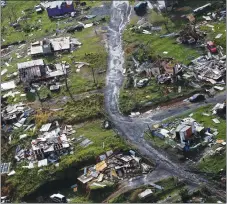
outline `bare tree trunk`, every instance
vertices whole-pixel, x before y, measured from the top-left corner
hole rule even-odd
[[[96,83],[94,70],[92,66],[91,66],[93,78],[94,84],[97,85]]]

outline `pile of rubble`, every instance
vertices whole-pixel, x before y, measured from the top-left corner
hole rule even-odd
[[[213,144],[220,143],[225,146],[226,142],[223,141],[225,140],[220,140],[216,139],[216,137],[219,133],[217,129],[213,128],[205,127],[192,118],[193,114],[193,113],[186,118],[179,120],[181,119],[177,119],[174,121],[166,124],[158,125],[154,125],[153,129],[151,130],[151,134],[158,137],[162,139],[167,139],[170,145],[171,144],[175,149],[176,147],[181,150],[188,151],[191,149],[195,149],[201,146],[202,143],[209,144],[209,146]],[[224,115],[225,118],[226,103],[219,104],[219,103],[212,109],[212,113],[202,113],[203,117],[208,117],[212,115],[219,115],[217,116]],[[214,124],[219,124],[220,120],[217,118],[213,118],[212,120]]]
[[[199,42],[203,42],[204,39],[206,35],[205,33],[200,31],[196,29],[194,25],[187,25],[178,33],[179,37],[175,40],[179,43],[186,44],[195,44]]]
[[[95,165],[90,167],[85,167],[84,170],[84,174],[77,178],[83,184],[85,184],[89,186],[105,186],[105,182],[109,181],[110,182],[122,180],[126,178],[136,177],[134,176],[139,175],[142,173],[146,173],[151,172],[152,168],[149,164],[144,163],[140,157],[135,156],[135,152],[131,150],[128,152],[131,154],[116,154],[115,154],[112,150],[108,151],[104,154],[99,156],[98,160],[100,161]]]
[[[2,130],[5,132],[10,132],[15,129],[22,128],[23,128],[24,131],[26,131],[30,129],[35,125],[33,124],[26,124],[26,122],[27,118],[33,114],[34,114],[35,111],[31,108],[26,106],[22,103],[17,103],[19,104],[9,105],[3,108],[1,113],[2,121]]]
[[[209,57],[205,56],[200,56],[192,61],[192,64],[188,66],[189,67],[185,70],[183,71],[186,71],[187,75],[194,76],[196,81],[204,81],[209,82],[212,84],[225,84],[224,77],[225,79],[226,71],[226,65],[225,67],[226,60],[226,56],[223,56],[218,59],[210,59]]]
[[[25,149],[27,148],[21,148],[20,145],[17,148],[15,154],[15,158],[19,163],[22,159],[26,161],[30,164],[27,166],[23,166],[23,168],[34,168],[36,164],[39,167],[46,166],[50,163],[54,163],[58,161],[61,155],[66,155],[70,153],[71,152],[70,145],[70,141],[71,140],[66,137],[76,132],[72,128],[72,126],[67,125],[63,128],[60,127],[58,121],[54,121],[56,122],[45,124],[43,125],[39,131],[39,133],[38,137],[31,142],[31,148]],[[25,134],[23,138],[27,137],[26,136]],[[58,165],[57,163],[56,166]]]

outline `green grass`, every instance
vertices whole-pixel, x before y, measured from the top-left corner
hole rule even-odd
[[[102,37],[102,31],[99,26],[95,26],[85,29],[80,32],[76,32],[73,34],[66,34],[70,36],[77,38],[82,44],[81,48],[78,49],[71,53],[67,54],[62,54],[58,57],[52,56],[44,57],[44,61],[48,64],[49,63],[58,63],[64,61],[70,64],[70,72],[68,75],[68,84],[70,92],[73,95],[101,88],[105,85],[105,73],[98,73],[106,70],[107,66],[107,54]],[[13,57],[12,61],[9,67],[3,64],[2,69],[7,68],[8,72],[2,77],[2,81],[8,80],[6,75],[17,71],[17,63],[25,61],[24,57],[17,59],[14,52],[11,56]],[[47,87],[42,87],[39,94],[44,96],[49,93],[52,97],[57,97],[62,96],[69,95],[69,93],[65,86],[62,86],[59,93],[53,93],[49,91]],[[74,62],[82,62],[80,61],[90,63],[90,66],[85,66],[81,68],[79,73],[75,71],[77,68]],[[94,69],[94,77],[93,79],[92,68]],[[67,26],[67,24],[59,24],[62,26]],[[30,56],[25,58],[31,60]],[[28,51],[24,48],[25,53]],[[48,15],[44,13],[40,15]],[[98,32],[96,36],[95,30]],[[95,77],[95,83],[93,82]],[[64,80],[62,84],[64,85]],[[98,2],[99,4],[102,2]]]
[[[44,12],[40,14],[35,13],[34,6],[39,4],[40,2],[41,1],[36,1],[32,0],[34,1],[8,1],[6,7],[2,8],[2,19],[1,17],[2,23],[2,28],[5,27],[2,31],[2,37],[5,41],[4,40],[2,44],[6,44],[18,41],[24,40],[29,41],[46,36],[47,36],[54,33],[57,27],[56,22],[58,21],[61,26],[58,27],[61,28],[66,28],[71,24],[63,23],[68,19],[53,20],[49,19],[49,18],[46,11],[42,11]],[[15,22],[16,19],[23,16],[22,11],[27,10],[25,9],[30,9],[30,11],[25,12],[25,16],[27,16],[30,18],[26,21],[21,21],[20,24],[22,28],[23,31],[25,31],[26,26],[32,27],[35,28],[37,27],[39,29],[35,29],[28,32],[23,32],[17,31],[8,24],[11,22]],[[99,6],[104,2],[94,1],[95,2],[90,1],[86,1],[88,7],[89,6],[93,7],[98,6]],[[30,35],[33,34],[32,36]]]
[[[104,74],[98,74],[99,71],[106,70],[107,64],[107,55],[102,38],[102,32],[99,27],[93,25],[93,27],[85,29],[81,32],[76,32],[73,34],[66,34],[69,36],[78,38],[78,40],[84,44],[81,47],[81,48],[69,54],[64,54],[59,57],[45,57],[44,60],[47,63],[66,61],[70,64],[71,71],[69,77],[70,81],[69,84],[71,93],[74,94],[96,89],[98,87],[104,87]],[[71,24],[75,26],[75,22],[64,23],[68,19],[57,20],[50,20],[48,16],[46,10],[41,14],[32,13],[29,20],[29,24],[32,25],[38,22],[38,20],[41,20],[40,26],[42,30],[29,33],[29,34],[33,33],[33,36],[26,36],[24,32],[17,31],[10,27],[8,24],[10,20],[9,14],[11,10],[16,11],[14,15],[12,15],[16,18],[23,15],[21,13],[24,9],[32,8],[40,2],[38,1],[30,1],[25,3],[16,1],[9,1],[5,7],[2,12],[2,26],[6,27],[4,32],[2,34],[2,38],[6,41],[3,44],[26,39],[28,43],[29,43],[35,40],[41,39],[44,37],[50,37],[55,31],[56,27],[56,23],[59,22],[59,28],[63,29],[68,28]],[[7,79],[6,75],[13,72],[17,71],[17,63],[26,61],[24,57],[17,59],[14,51],[11,55],[13,58],[10,64],[10,68],[3,64],[1,69],[7,68],[8,72],[2,77],[2,81],[6,81]],[[81,72],[79,73],[76,72],[75,61],[82,61],[87,62],[91,64],[91,66],[81,68]],[[97,2],[87,1],[88,6],[94,7],[102,4],[104,2]],[[94,85],[91,67],[93,67],[95,71],[96,85]],[[64,87],[58,95],[64,95],[67,93]],[[26,46],[23,49],[25,53],[27,53]],[[31,56],[27,56],[26,59],[31,60]],[[97,35],[95,34],[95,30],[97,30]],[[105,25],[104,23],[99,26]],[[25,25],[24,21],[22,24]],[[87,21],[83,22],[86,23]],[[48,32],[44,31],[47,30]]]
[[[56,22],[50,20],[48,16],[46,11],[45,11],[41,14],[37,14],[34,9],[34,6],[40,3],[39,1],[9,1],[8,3],[7,1],[7,6],[2,9],[2,28],[5,27],[2,31],[2,37],[5,41],[4,40],[3,44],[13,43],[12,42],[24,40],[29,41],[51,34],[56,28]],[[8,24],[11,22],[15,22],[16,19],[23,16],[22,11],[26,10],[27,9],[31,9],[31,11],[25,12],[25,15],[31,18],[26,21],[21,21],[20,24],[22,28],[22,30],[24,30],[26,26],[34,27],[38,26],[38,29],[30,30],[32,31],[27,33],[25,32],[17,31]],[[41,20],[41,23],[38,21]],[[32,36],[29,34],[33,34]]]
[[[212,28],[205,26],[207,25],[201,26],[200,30],[204,31],[208,33],[207,40],[210,40],[215,42],[217,46],[218,45],[219,45],[223,47],[223,52],[226,53],[226,26],[225,22],[221,22],[217,23],[216,22],[212,23],[209,23],[209,24],[214,26],[214,30],[213,32]],[[215,39],[215,38],[219,33],[223,35],[218,39]]]
[[[63,119],[65,123],[73,123],[82,121],[94,118],[98,118],[103,116],[103,112],[102,110],[104,99],[103,95],[101,94],[95,94],[93,95],[92,95],[88,98],[83,99],[73,102],[69,102],[65,105],[63,106],[64,110],[58,113],[59,116]]]
[[[152,55],[158,55],[167,57],[171,57],[175,58],[176,61],[186,64],[190,62],[189,58],[199,56],[198,52],[196,50],[186,46],[179,44],[177,44],[175,38],[169,37],[171,38],[160,38],[160,34],[164,34],[167,32],[164,25],[163,26],[163,22],[168,22],[168,27],[170,32],[176,32],[179,30],[179,26],[174,24],[176,22],[172,22],[168,17],[164,17],[160,14],[159,14],[152,10],[153,11],[149,11],[148,16],[147,15],[148,22],[153,23],[151,24],[162,26],[162,31],[157,33],[153,33],[150,35],[143,34],[139,34],[134,32],[129,29],[132,25],[135,25],[138,20],[138,18],[137,17],[133,17],[130,25],[128,26],[123,35],[124,44],[125,48],[126,49],[134,44],[141,44],[141,43],[145,45]],[[162,53],[165,51],[169,52],[165,55]]]
[[[217,174],[221,169],[225,169],[226,167],[226,152],[222,153],[221,155],[217,154],[210,156],[206,156],[204,159],[204,161],[200,161],[197,166],[200,170],[204,172],[213,173]]]
[[[147,86],[142,88],[137,88],[137,87],[125,89],[123,87],[121,90],[119,99],[120,109],[123,113],[127,114],[133,110],[138,110],[142,109],[146,105],[144,104],[150,103],[149,107],[150,106],[160,105],[162,103],[169,101],[178,97],[181,97],[189,95],[195,92],[196,90],[190,87],[190,90],[187,85],[181,84],[182,91],[180,92],[182,93],[178,93],[178,86],[173,84],[168,85],[162,84],[164,85],[157,84],[155,78],[151,78],[151,80]],[[167,89],[169,89],[172,91],[167,92]]]
[[[53,165],[49,165],[46,167],[42,167],[43,171],[37,173],[38,168],[35,168],[30,170],[26,169],[22,169],[19,164],[15,170],[17,173],[13,176],[7,178],[7,182],[11,184],[14,192],[13,196],[14,200],[20,200],[24,196],[29,194],[35,191],[43,184],[50,181],[60,179],[64,179],[64,172],[74,166],[73,173],[74,177],[79,174],[79,169],[83,168],[83,163],[87,161],[91,161],[95,162],[95,158],[99,155],[111,149],[113,150],[118,149],[127,149],[123,141],[111,130],[105,130],[101,128],[101,120],[97,120],[92,122],[87,122],[77,128],[77,132],[70,137],[78,137],[81,135],[93,141],[93,144],[85,148],[80,147],[80,145],[74,144],[73,145],[75,148],[74,153],[71,155],[62,156],[59,167],[57,168]],[[105,143],[105,147],[103,149],[103,142]],[[74,167],[77,166],[77,168]]]

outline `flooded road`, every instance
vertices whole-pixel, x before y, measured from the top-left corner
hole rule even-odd
[[[109,58],[105,94],[105,109],[109,116],[109,117],[118,133],[127,140],[130,144],[134,145],[143,156],[150,159],[156,163],[156,170],[164,173],[160,174],[160,178],[166,174],[178,177],[185,180],[191,186],[195,187],[201,185],[202,183],[207,185],[210,189],[218,195],[220,194],[214,188],[205,178],[186,171],[188,168],[182,164],[180,165],[172,161],[167,154],[160,152],[147,143],[143,136],[148,124],[151,125],[171,116],[179,114],[183,111],[195,108],[204,104],[205,103],[195,104],[191,104],[187,106],[177,107],[173,109],[158,112],[152,115],[147,116],[144,118],[131,118],[127,116],[123,116],[120,111],[118,105],[119,93],[124,79],[123,75],[124,55],[122,44],[122,33],[127,24],[128,23],[131,11],[131,7],[127,1],[113,1],[112,6],[108,37],[108,46]],[[147,180],[151,181],[153,177],[154,173],[151,173],[142,177],[131,181],[130,186],[128,182],[123,186],[124,190],[131,189],[131,185],[137,187],[145,184]],[[225,98],[225,95],[221,95],[218,99],[213,99],[208,102],[214,102]],[[224,193],[221,197],[224,199]]]

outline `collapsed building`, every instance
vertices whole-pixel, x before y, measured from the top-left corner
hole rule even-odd
[[[58,121],[56,121],[52,123],[45,124],[40,128],[38,137],[37,138],[32,140],[31,143],[31,148],[21,148],[20,145],[17,148],[15,154],[15,158],[18,162],[22,160],[29,162],[29,166],[23,166],[23,168],[34,168],[34,165],[37,164],[39,168],[40,167],[48,165],[50,163],[54,163],[58,161],[59,161],[60,156],[63,155],[68,154],[70,151],[70,142],[67,137],[69,135],[73,133],[73,131],[72,126],[70,126],[66,125],[64,128],[59,125]]]
[[[115,153],[111,150],[109,151],[108,151],[104,154],[99,156],[98,160],[99,162],[95,165],[89,167],[85,167],[84,170],[84,174],[79,177],[78,178],[82,185],[86,185],[90,186],[97,185],[103,185],[103,183],[105,187],[105,181],[118,181],[123,179],[128,178],[134,177],[142,173],[147,173],[149,172],[154,168],[150,165],[149,165],[142,161],[142,158],[135,156],[135,152],[131,150],[130,149],[130,154]]]
[[[24,83],[28,83],[43,80],[50,79],[56,77],[62,76],[66,74],[67,72],[67,68],[69,68],[69,66],[64,63],[61,63],[53,65],[52,64],[46,65],[42,59],[37,59],[39,60],[34,60],[17,64],[18,68],[20,82],[21,81]]]
[[[179,37],[175,40],[179,43],[186,44],[196,44],[198,42],[203,42],[205,38],[206,34],[205,33],[200,31],[197,29],[196,28],[194,24],[189,24],[185,26],[184,29],[183,29],[178,33]]]
[[[174,121],[160,125],[158,124],[154,125],[151,131],[152,135],[164,140],[174,148],[176,148],[184,152],[187,152],[194,149],[200,148],[202,143],[205,144],[213,144],[220,143],[223,145],[227,144],[223,140],[219,140],[215,138],[219,133],[217,129],[215,128],[206,127],[198,122],[194,119],[192,117],[193,114],[191,114],[187,117],[182,119],[175,119]],[[226,105],[225,103],[217,103],[213,108],[210,113],[203,112],[202,114],[204,117],[208,117],[212,115],[216,115],[225,119],[225,115]],[[219,118],[213,118],[212,121],[216,124],[220,123]]]

